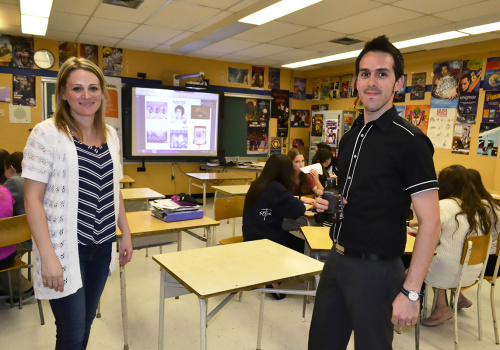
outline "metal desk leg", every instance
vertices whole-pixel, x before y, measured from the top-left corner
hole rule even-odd
[[[215,239],[214,237],[215,227],[213,231],[211,228],[212,227],[206,227],[205,230],[206,230],[206,234],[207,238],[206,245],[208,247],[210,247],[214,245],[214,241]]]
[[[128,350],[129,349],[128,340],[128,330],[127,313],[126,292],[125,271],[125,267],[121,265],[120,270],[120,278],[121,296],[122,318],[123,327],[124,339],[124,350]]]
[[[206,300],[201,298],[199,298],[200,308],[200,317],[201,315],[200,329],[201,333],[200,334],[200,338],[201,350],[206,350],[206,346],[207,338],[206,334],[207,324],[207,309]]]
[[[163,341],[164,323],[164,319],[165,287],[166,272],[162,267],[161,271],[161,275],[160,296],[159,319],[159,323],[158,344],[158,350],[162,350],[163,348]]]
[[[264,302],[265,300],[265,293],[262,292],[261,294],[260,303],[259,322],[258,329],[258,333],[257,346],[256,348],[257,350],[261,350],[262,329],[263,325]]]
[[[207,184],[208,180],[204,181],[202,181],[203,185],[203,210],[205,216],[206,214],[206,198]]]

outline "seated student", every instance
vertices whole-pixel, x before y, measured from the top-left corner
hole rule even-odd
[[[482,182],[481,175],[477,170],[473,169],[467,169],[469,175],[477,193],[482,199],[486,205],[488,210],[488,214],[491,220],[491,226],[490,231],[492,239],[492,245],[491,243],[490,253],[485,273],[485,276],[493,276],[495,266],[497,261],[496,252],[498,241],[498,237],[500,229],[500,206],[496,203],[491,195],[485,188]]]
[[[326,180],[329,176],[328,169],[331,163],[332,153],[331,151],[324,149],[318,149],[313,158],[312,161],[313,164],[320,163],[323,169],[323,174],[316,177],[313,177],[316,183],[316,185],[319,189],[323,190],[326,185]]]
[[[9,152],[4,149],[0,149],[0,165],[3,165],[6,159],[10,154]],[[0,172],[0,185],[3,185],[6,180],[4,173]]]
[[[319,196],[323,194],[322,189],[319,189],[316,184],[315,177],[318,177],[318,173],[313,169],[309,175],[304,173],[299,169],[305,166],[304,156],[298,149],[292,148],[288,153],[288,157],[292,160],[293,166],[292,178],[293,188],[293,195],[298,196],[301,201],[306,204],[314,204],[316,199],[301,196],[315,194]]]
[[[335,153],[331,146],[330,146],[324,142],[319,142],[315,147],[315,154],[313,155],[316,155],[317,151],[321,149],[323,149],[327,150],[331,152],[331,160],[330,164],[327,168],[327,173],[331,174],[335,174],[333,170],[335,169],[336,161]]]
[[[426,326],[436,326],[453,317],[446,303],[445,290],[458,284],[461,268],[460,261],[466,237],[486,234],[490,232],[491,221],[488,215],[487,208],[475,190],[466,168],[460,165],[452,165],[440,171],[438,178],[439,190],[439,199],[441,226],[441,232],[436,251],[425,279],[425,283],[432,286],[437,294],[435,306],[431,314],[422,324]],[[481,272],[481,266],[470,266],[466,271],[463,279],[466,284],[475,280]],[[458,309],[470,307],[472,303],[462,295],[456,300]]]
[[[4,163],[4,174],[7,180],[5,181],[4,186],[11,192],[15,202],[13,216],[25,214],[24,203],[24,178],[21,177],[22,171],[22,166],[23,152],[15,152],[8,156]]]

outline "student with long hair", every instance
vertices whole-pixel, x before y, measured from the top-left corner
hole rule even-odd
[[[313,157],[312,162],[313,164],[320,163],[322,167],[322,175],[318,174],[318,177],[313,177],[318,188],[318,189],[323,190],[326,185],[326,181],[329,176],[328,169],[330,166],[332,158],[332,152],[326,149],[318,149],[318,150]]]
[[[300,169],[304,167],[305,165],[304,155],[296,148],[292,148],[288,153],[288,157],[292,160],[293,168],[292,177],[293,191],[293,195],[298,196],[301,201],[306,204],[315,204],[315,199],[302,196],[314,194],[319,196],[323,194],[322,189],[318,188],[316,181],[318,174],[315,170],[311,170],[310,174],[303,173]]]
[[[466,237],[488,234],[490,231],[491,223],[486,206],[475,190],[468,172],[466,168],[460,165],[452,165],[440,171],[438,178],[439,190],[439,203],[441,226],[441,232],[435,255],[425,278],[425,283],[432,286],[437,294],[435,306],[431,314],[422,324],[426,326],[436,326],[453,317],[452,313],[446,304],[445,289],[459,283],[461,266],[460,261]],[[464,277],[464,283],[468,283],[476,279],[481,271],[481,266],[470,266],[466,271]],[[459,309],[470,307],[472,303],[461,294],[457,301]]]
[[[10,154],[9,152],[4,149],[0,149],[0,163],[1,169],[3,169],[5,160],[7,159]],[[0,172],[0,185],[3,185],[4,183],[7,179],[4,174],[4,172]]]
[[[491,220],[491,224],[490,233],[492,238],[492,242],[490,250],[490,254],[485,272],[485,276],[493,276],[495,266],[497,260],[496,253],[498,241],[498,237],[500,229],[500,207],[495,201],[491,195],[486,189],[483,184],[480,173],[474,169],[467,169],[473,185],[477,193],[482,199],[486,205],[488,210],[488,214]]]

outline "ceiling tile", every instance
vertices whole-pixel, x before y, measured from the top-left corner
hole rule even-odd
[[[19,6],[12,5],[6,4],[0,4],[0,23],[3,25],[12,25],[19,26],[21,25],[20,20],[20,10]]]
[[[240,1],[232,7],[228,8],[228,10],[234,12],[238,12],[247,8],[257,3],[262,0],[243,0],[245,1]]]
[[[19,9],[20,5],[20,0],[1,0],[0,3],[5,4],[16,5]]]
[[[16,26],[14,25],[10,25],[2,23],[0,23],[0,31],[2,34],[11,35],[22,35],[21,29],[20,25]]]
[[[76,42],[76,41],[78,37],[78,33],[71,32],[67,32],[56,30],[51,30],[47,29],[47,31],[46,36],[50,36],[51,40],[61,41],[68,42]],[[82,43],[89,44],[91,43],[86,43],[79,41]]]
[[[168,40],[163,44],[172,45],[184,39],[185,39],[194,34],[193,32],[185,31],[180,34],[176,36],[171,39]]]
[[[234,38],[243,40],[247,40],[259,42],[267,42],[302,31],[309,28],[308,27],[277,21],[273,21],[256,27],[234,36]]]
[[[255,58],[267,56],[283,52],[292,50],[294,48],[290,47],[287,47],[274,45],[264,44],[259,44],[259,45],[239,51],[238,50],[237,54],[248,56]]]
[[[348,34],[357,33],[380,27],[381,26],[396,23],[403,23],[408,20],[421,16],[421,14],[403,9],[387,5],[373,9],[374,10],[363,12],[353,16],[345,18],[320,26],[321,29],[330,30]],[[379,20],[383,17],[383,21]]]
[[[116,47],[140,51],[148,51],[152,49],[158,45],[156,43],[146,42],[144,41],[126,40],[125,39],[120,41],[116,44]]]
[[[357,35],[365,37],[370,39],[378,36],[383,34],[389,37],[393,37],[402,34],[412,33],[416,33],[415,37],[418,37],[418,31],[425,29],[450,23],[448,20],[443,19],[432,16],[422,16],[417,18],[405,21],[403,26],[401,23],[397,23],[382,27],[357,33]]]
[[[225,10],[238,3],[242,1],[238,0],[181,0],[181,2],[189,3],[211,7]]]
[[[472,1],[475,5],[485,0],[477,0],[473,1],[469,0],[417,0],[419,1],[411,0],[402,0],[393,3],[392,5],[402,8],[427,14],[437,14],[446,11],[456,9],[462,6],[470,5]]]
[[[113,20],[97,18],[93,17],[88,23],[83,30],[82,34],[98,36],[106,35],[107,37],[114,38],[122,38],[126,36],[139,26],[135,23],[123,22]]]
[[[218,51],[222,53],[232,53],[257,45],[257,43],[248,41],[240,40],[230,38],[221,41],[217,43],[207,46],[206,49],[212,51]]]
[[[203,57],[204,54],[206,58],[207,57],[212,58],[222,56],[225,54],[218,51],[211,51],[205,48],[204,48],[186,54],[186,56],[197,57]]]
[[[228,54],[230,55],[225,55],[217,58],[217,60],[224,61],[240,63],[241,62],[245,62],[245,61],[254,59],[253,57],[243,56],[245,55],[232,54]]]
[[[80,43],[91,44],[95,45],[108,46],[114,47],[119,40],[120,42],[120,39],[108,37],[106,36],[100,36],[84,34],[80,34],[76,40]]]
[[[350,49],[349,45],[344,45],[332,43],[328,41],[323,42],[315,44],[302,47],[302,49],[307,51],[322,52],[334,50],[339,49],[345,49],[346,51],[350,51]]]
[[[121,21],[125,22],[142,23],[157,11],[165,4],[165,0],[146,0],[136,9],[128,8],[121,6],[114,5],[101,3],[96,10],[94,14],[95,17]]]
[[[296,61],[302,59],[308,59],[312,57],[315,53],[315,52],[297,49],[292,50],[281,53],[270,55],[266,58],[281,61],[286,60],[287,62],[291,62]]]
[[[189,29],[194,32],[198,32],[208,28],[213,25],[216,24],[234,14],[235,13],[227,11],[223,11],[210,18],[197,25],[196,24],[193,28]]]
[[[322,2],[312,5],[301,10],[280,18],[279,20],[284,22],[297,24],[312,27],[317,27],[335,20],[354,15],[362,11],[368,11],[381,6],[382,4],[369,0],[356,0],[354,4],[352,1],[324,0]]]
[[[459,21],[471,19],[484,16],[486,14],[491,14],[498,13],[500,19],[500,1],[496,0],[490,0],[466,6],[451,9],[446,11],[442,11],[434,14],[436,17],[440,17],[452,21]]]
[[[47,31],[50,30],[55,32],[60,31],[78,33],[83,29],[90,17],[73,14],[64,13],[55,11],[51,12]]]
[[[145,25],[141,25],[124,38],[130,40],[141,41],[160,44],[165,42],[183,33],[182,31],[168,28],[151,26]]]
[[[253,65],[262,66],[278,67],[280,65],[280,61],[276,60],[269,59],[265,58],[259,58],[257,59],[253,59],[246,61],[245,62],[245,63]]]
[[[87,0],[83,1],[79,0],[53,0],[52,11],[56,10],[60,12],[64,12],[69,13],[90,16],[102,0]]]
[[[344,35],[339,33],[320,29],[312,28],[294,34],[289,36],[280,38],[268,43],[279,45],[297,48],[302,48],[305,46],[322,42],[327,42],[331,40],[339,38]]]
[[[221,10],[213,8],[205,7],[182,3],[170,2],[153,16],[145,22],[145,24],[164,27],[173,28],[180,30],[187,30],[194,27],[218,14]]]

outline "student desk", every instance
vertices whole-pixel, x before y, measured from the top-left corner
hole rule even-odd
[[[247,175],[228,172],[230,173],[189,173],[185,174],[189,177],[189,193],[191,196],[191,185],[203,189],[203,210],[206,214],[206,195],[207,185],[209,181],[221,181],[228,180],[232,183],[233,180],[244,180],[247,185],[248,181],[253,179],[252,177]],[[200,181],[202,185],[196,183],[192,183],[193,180]]]
[[[140,211],[136,212],[127,212],[126,214],[132,236],[133,247],[137,250],[143,248],[158,246],[177,241],[178,243],[178,250],[181,250],[182,241],[180,233],[183,231],[196,237],[201,240],[205,239],[190,231],[191,229],[200,228],[204,228],[206,232],[206,240],[207,247],[212,246],[214,242],[213,232],[212,228],[219,225],[219,222],[206,217],[191,220],[172,222],[165,222],[159,219],[152,217],[150,211]],[[128,333],[127,310],[126,296],[125,267],[120,267],[120,281],[121,295],[122,315],[124,338],[124,350],[128,349]],[[117,230],[118,244],[122,235],[118,227]]]
[[[250,185],[226,185],[224,186],[211,186],[213,187],[211,188],[215,190],[214,199],[218,198],[217,197],[217,192],[220,192],[229,196],[245,196],[247,193],[250,187]]]
[[[134,182],[135,184],[135,180],[129,176],[128,175],[124,175],[122,179],[121,178],[120,183],[124,185],[128,184],[131,189],[133,185]]]
[[[264,167],[252,165],[225,166],[218,165],[214,166],[205,165],[204,167],[206,171],[214,170],[223,171],[233,171],[250,172],[256,174],[257,176],[262,172],[263,168]]]
[[[148,201],[150,200],[164,198],[164,195],[153,190],[149,188],[122,188],[121,193],[124,201],[144,201],[145,205],[144,209],[148,209]]]
[[[318,274],[322,271],[323,263],[268,240],[252,241],[170,253],[152,256],[154,260],[161,266],[161,280],[158,348],[163,350],[164,316],[164,310],[165,298],[188,293],[193,293],[198,296],[200,304],[201,323],[200,325],[201,349],[205,350],[207,338],[206,331],[208,321],[238,292],[250,290],[261,292],[257,349],[260,349],[263,313],[264,296],[266,292],[274,292],[274,289],[258,289],[268,284],[273,283],[300,276],[309,276]],[[207,315],[207,298],[227,293],[231,293],[224,300]],[[171,294],[173,278],[186,289],[178,293]],[[301,291],[279,290],[290,294],[313,295],[316,291]]]

